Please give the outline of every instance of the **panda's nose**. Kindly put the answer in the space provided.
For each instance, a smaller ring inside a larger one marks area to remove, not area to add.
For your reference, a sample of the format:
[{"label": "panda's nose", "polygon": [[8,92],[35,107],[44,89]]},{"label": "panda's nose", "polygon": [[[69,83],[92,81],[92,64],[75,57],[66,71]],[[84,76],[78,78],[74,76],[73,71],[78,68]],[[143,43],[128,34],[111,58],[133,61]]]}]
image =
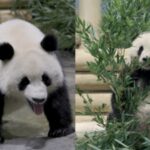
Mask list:
[{"label": "panda's nose", "polygon": [[43,99],[36,98],[32,98],[33,101],[37,103],[41,103],[45,101],[44,97]]},{"label": "panda's nose", "polygon": [[143,62],[145,62],[149,59],[146,57],[145,57],[143,58]]}]

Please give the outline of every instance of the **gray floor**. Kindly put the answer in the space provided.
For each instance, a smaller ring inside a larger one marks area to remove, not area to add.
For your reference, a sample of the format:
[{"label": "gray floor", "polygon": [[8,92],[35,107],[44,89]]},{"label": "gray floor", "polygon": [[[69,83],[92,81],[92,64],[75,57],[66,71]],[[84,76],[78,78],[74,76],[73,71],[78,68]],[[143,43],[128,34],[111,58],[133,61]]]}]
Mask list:
[{"label": "gray floor", "polygon": [[76,149],[74,147],[74,134],[72,134],[65,137],[61,138],[50,139],[42,138],[23,138],[7,140],[5,143],[5,144],[0,145],[0,150],[38,150],[36,149],[41,150],[72,150]]},{"label": "gray floor", "polygon": [[[14,108],[13,110],[14,103],[11,104],[10,101],[7,105],[7,107],[6,114],[4,118],[4,134],[7,139],[4,144],[0,145],[0,150],[32,150],[36,149],[43,150],[74,150],[74,140],[75,136],[74,134],[66,136],[61,138],[49,139],[45,138],[47,134],[48,130],[48,125],[44,115],[38,116],[34,115],[31,110],[26,103],[22,104],[16,103]],[[74,76],[75,72],[74,61],[74,56],[67,53],[61,53],[63,54],[59,54],[66,77],[66,79],[68,86],[71,102],[73,111],[74,113],[74,102],[75,84],[75,80]]]}]

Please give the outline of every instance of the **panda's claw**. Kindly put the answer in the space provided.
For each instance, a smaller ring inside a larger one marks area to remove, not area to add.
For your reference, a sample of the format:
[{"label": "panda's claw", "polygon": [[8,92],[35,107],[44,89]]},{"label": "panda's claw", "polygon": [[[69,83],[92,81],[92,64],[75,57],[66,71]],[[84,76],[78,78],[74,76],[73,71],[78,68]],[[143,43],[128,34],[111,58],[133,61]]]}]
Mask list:
[{"label": "panda's claw", "polygon": [[49,131],[48,136],[48,137],[52,138],[59,137],[66,136],[70,134],[75,132],[74,128],[70,127],[69,128],[65,128],[59,129],[53,131]]}]

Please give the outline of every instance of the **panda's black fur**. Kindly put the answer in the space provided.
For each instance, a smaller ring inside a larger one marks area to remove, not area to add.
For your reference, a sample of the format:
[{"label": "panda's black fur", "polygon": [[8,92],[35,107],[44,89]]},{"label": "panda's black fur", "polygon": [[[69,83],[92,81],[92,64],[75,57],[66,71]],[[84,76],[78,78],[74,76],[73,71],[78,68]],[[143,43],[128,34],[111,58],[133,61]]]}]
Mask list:
[{"label": "panda's black fur", "polygon": [[[4,140],[2,133],[2,118],[4,114],[5,99],[6,99],[9,92],[14,92],[14,97],[16,91],[22,94],[19,100],[25,99],[32,105],[32,109],[38,114],[42,114],[42,107],[49,124],[49,128],[48,137],[58,137],[65,136],[74,132],[74,128],[72,126],[72,116],[70,102],[67,88],[63,72],[56,55],[54,50],[57,50],[57,42],[56,38],[52,35],[45,35],[37,28],[31,24],[25,21],[17,19],[14,19],[0,25],[0,141],[3,142]],[[34,108],[38,105],[38,110]]]},{"label": "panda's black fur", "polygon": [[[131,83],[128,88],[127,86],[126,88],[130,89],[131,88],[132,90],[133,86],[133,85],[138,87],[138,89],[139,87],[142,93],[146,88],[150,88],[150,70],[147,70],[140,68],[136,70],[134,70],[130,75],[131,79]],[[120,106],[121,108],[118,109],[118,106],[116,106],[116,102],[115,93],[112,93],[111,104],[112,108],[112,112],[109,114],[108,119],[108,120],[112,120],[113,118],[120,119],[121,119],[121,115],[123,111],[124,113],[126,110],[124,109],[124,105]],[[132,92],[129,90],[127,90],[122,91],[121,101],[123,105],[124,104],[125,104],[127,100],[128,92]],[[146,111],[145,113],[147,113]]]},{"label": "panda's black fur", "polygon": [[[72,121],[72,117],[70,112],[71,110],[69,109],[70,107],[68,95],[67,90],[65,83],[64,82],[63,86],[58,88],[55,92],[48,95],[48,98],[44,106],[44,111],[46,116],[48,120],[50,125],[50,129],[51,129],[49,133],[48,134],[49,137],[53,137],[64,136],[68,134],[73,132],[73,130],[71,126],[70,126]],[[63,97],[63,101],[62,99]]]}]

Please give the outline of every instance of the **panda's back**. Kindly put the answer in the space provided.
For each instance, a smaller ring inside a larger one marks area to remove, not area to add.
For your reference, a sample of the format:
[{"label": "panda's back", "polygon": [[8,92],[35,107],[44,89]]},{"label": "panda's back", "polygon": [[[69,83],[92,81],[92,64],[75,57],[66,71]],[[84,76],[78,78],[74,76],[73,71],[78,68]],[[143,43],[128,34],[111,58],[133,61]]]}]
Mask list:
[{"label": "panda's back", "polygon": [[44,34],[37,28],[33,25],[28,22],[19,19],[15,19],[8,21],[1,24],[0,25],[0,43],[4,42],[8,42],[12,45],[16,51],[19,50],[28,50],[33,48],[35,49],[39,47],[39,44],[42,39],[44,36]]}]

